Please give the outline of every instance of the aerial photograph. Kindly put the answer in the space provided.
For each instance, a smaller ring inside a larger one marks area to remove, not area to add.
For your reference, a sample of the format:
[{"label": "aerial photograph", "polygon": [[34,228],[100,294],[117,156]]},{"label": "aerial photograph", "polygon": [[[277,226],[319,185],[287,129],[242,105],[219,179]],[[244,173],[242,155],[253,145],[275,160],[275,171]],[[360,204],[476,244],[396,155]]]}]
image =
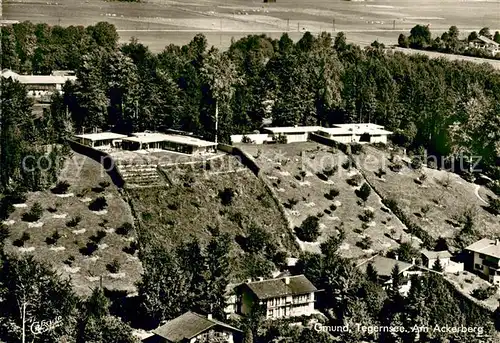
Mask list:
[{"label": "aerial photograph", "polygon": [[4,0],[0,2],[0,343],[500,343],[500,0]]}]

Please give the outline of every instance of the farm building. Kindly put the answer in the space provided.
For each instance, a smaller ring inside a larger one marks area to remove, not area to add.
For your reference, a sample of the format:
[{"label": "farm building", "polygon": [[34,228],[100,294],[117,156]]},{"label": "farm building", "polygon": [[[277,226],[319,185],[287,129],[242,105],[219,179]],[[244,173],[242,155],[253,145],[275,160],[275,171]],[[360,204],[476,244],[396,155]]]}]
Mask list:
[{"label": "farm building", "polygon": [[477,48],[484,49],[488,51],[494,56],[499,53],[500,53],[500,44],[489,38],[484,36],[478,36],[477,38],[469,42],[469,46],[472,47]]},{"label": "farm building", "polygon": [[76,76],[68,75],[21,75],[8,69],[4,69],[2,72],[2,78],[11,78],[25,85],[28,91],[28,96],[35,97],[39,97],[45,95],[49,95],[56,91],[61,92],[64,84],[68,81],[72,82],[76,80]]},{"label": "farm building", "polygon": [[337,124],[330,128],[319,128],[318,133],[323,136],[346,144],[355,142],[358,143],[387,143],[387,137],[393,132],[385,130],[383,126],[369,123],[365,123],[363,124]]},{"label": "farm building", "polygon": [[293,126],[291,127],[267,127],[262,130],[271,133],[273,139],[279,142],[282,138],[286,143],[303,142],[307,142],[310,132],[316,132],[322,127],[318,126]]},{"label": "farm building", "polygon": [[126,150],[133,150],[156,149],[175,151],[176,152],[190,154],[199,154],[216,152],[217,147],[217,143],[203,140],[193,137],[180,135],[157,133],[143,132],[141,133],[134,133],[130,136],[123,139],[122,148]]},{"label": "farm building", "polygon": [[78,142],[84,145],[101,150],[107,150],[115,148],[119,148],[121,144],[123,139],[127,137],[127,135],[119,134],[111,132],[102,132],[100,133],[94,133],[86,134],[74,135],[74,139]]}]

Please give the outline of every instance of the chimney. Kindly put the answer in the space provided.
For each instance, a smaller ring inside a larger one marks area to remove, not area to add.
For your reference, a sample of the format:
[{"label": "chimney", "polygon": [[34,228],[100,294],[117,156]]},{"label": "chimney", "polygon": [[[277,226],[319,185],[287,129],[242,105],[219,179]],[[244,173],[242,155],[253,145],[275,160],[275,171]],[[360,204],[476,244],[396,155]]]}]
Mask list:
[{"label": "chimney", "polygon": [[288,284],[290,283],[290,277],[286,277],[284,278],[285,284],[289,285]]},{"label": "chimney", "polygon": [[495,240],[495,245],[498,245],[496,246],[500,245],[500,240],[498,239]]},{"label": "chimney", "polygon": [[208,320],[212,320],[213,318],[211,313],[210,312],[207,316],[207,318]]},{"label": "chimney", "polygon": [[395,255],[395,259],[398,260],[399,260],[399,257],[396,253]]},{"label": "chimney", "polygon": [[416,258],[412,258],[412,265],[415,265],[416,263]]}]

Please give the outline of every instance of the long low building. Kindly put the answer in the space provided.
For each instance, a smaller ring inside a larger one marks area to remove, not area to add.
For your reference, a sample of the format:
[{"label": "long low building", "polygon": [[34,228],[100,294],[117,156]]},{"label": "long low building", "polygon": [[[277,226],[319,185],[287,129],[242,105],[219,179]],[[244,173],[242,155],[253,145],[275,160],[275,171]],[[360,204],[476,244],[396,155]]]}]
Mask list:
[{"label": "long low building", "polygon": [[320,128],[317,133],[323,136],[346,144],[351,143],[387,143],[387,137],[393,132],[385,130],[383,126],[369,123],[362,124],[337,124],[330,128]]},{"label": "long low building", "polygon": [[208,141],[193,137],[181,135],[168,134],[143,132],[144,133],[134,133],[130,136],[122,139],[122,148],[126,150],[147,150],[155,149],[168,150],[188,154],[200,154],[217,152],[217,143]]},{"label": "long low building", "polygon": [[128,137],[127,135],[119,134],[111,132],[103,132],[99,133],[80,134],[74,135],[74,139],[78,142],[84,145],[101,150],[107,150],[121,147],[122,139]]},{"label": "long low building", "polygon": [[51,75],[22,75],[12,71],[8,69],[4,69],[1,76],[4,78],[11,78],[17,81],[26,86],[28,92],[28,96],[36,97],[40,97],[44,95],[49,95],[57,91],[61,92],[64,84],[68,81],[74,82],[76,80],[76,76],[72,75],[63,74]]},{"label": "long low building", "polygon": [[288,127],[267,127],[262,130],[268,132],[272,135],[272,139],[278,142],[280,142],[282,138],[286,143],[303,142],[307,142],[310,132],[316,132],[322,127],[318,126],[290,126]]}]

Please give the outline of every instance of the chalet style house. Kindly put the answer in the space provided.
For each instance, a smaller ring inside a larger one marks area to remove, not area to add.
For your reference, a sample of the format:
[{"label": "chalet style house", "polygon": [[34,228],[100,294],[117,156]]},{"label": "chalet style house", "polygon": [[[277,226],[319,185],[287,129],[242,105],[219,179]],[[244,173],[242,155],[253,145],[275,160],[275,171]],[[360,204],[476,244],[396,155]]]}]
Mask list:
[{"label": "chalet style house", "polygon": [[148,343],[208,343],[212,342],[231,343],[236,343],[241,341],[241,330],[233,327],[217,320],[213,319],[211,315],[205,316],[192,312],[187,312],[182,315],[153,330],[153,335],[141,341]]},{"label": "chalet style house", "polygon": [[302,316],[309,316],[314,313],[315,294],[318,290],[303,274],[296,276],[288,276],[279,278],[262,280],[244,283],[238,286],[237,295],[237,303],[236,308],[240,315],[248,315],[251,311],[253,306],[258,304],[266,309],[266,319],[288,318]]},{"label": "chalet style house", "polygon": [[478,274],[493,284],[500,284],[500,240],[493,240],[484,238],[465,248],[470,257],[469,261],[472,266],[472,271]]}]

